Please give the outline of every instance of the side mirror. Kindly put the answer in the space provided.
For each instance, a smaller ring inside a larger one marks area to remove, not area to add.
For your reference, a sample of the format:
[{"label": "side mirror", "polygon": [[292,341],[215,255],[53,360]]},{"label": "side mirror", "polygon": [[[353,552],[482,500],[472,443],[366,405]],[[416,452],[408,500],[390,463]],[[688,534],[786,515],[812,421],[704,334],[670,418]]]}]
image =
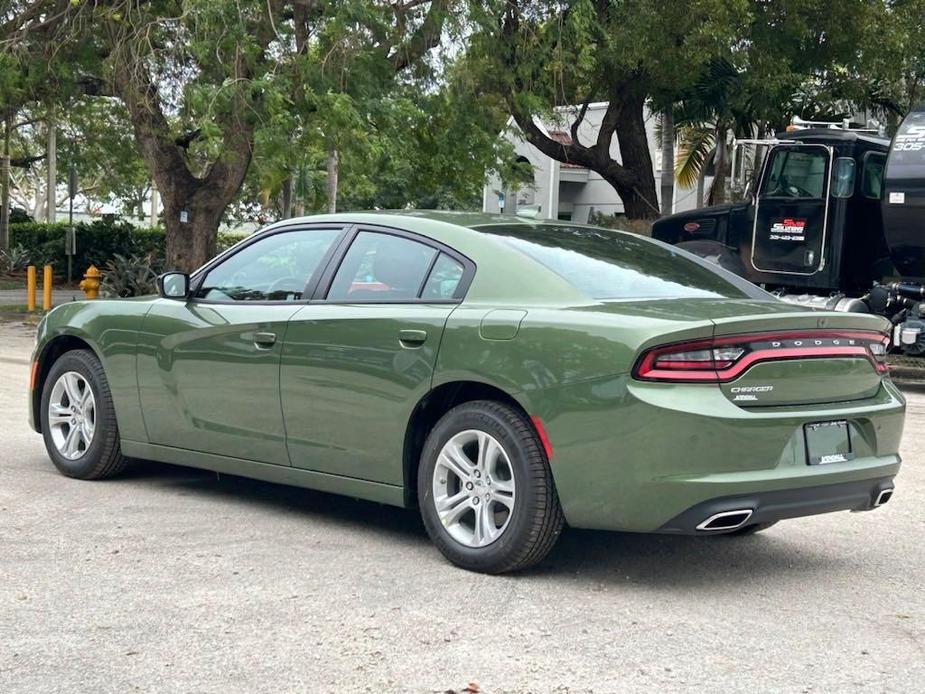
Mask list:
[{"label": "side mirror", "polygon": [[189,297],[190,289],[190,279],[188,274],[180,272],[168,272],[161,275],[157,278],[157,286],[159,295],[163,298],[181,300],[185,300]]}]

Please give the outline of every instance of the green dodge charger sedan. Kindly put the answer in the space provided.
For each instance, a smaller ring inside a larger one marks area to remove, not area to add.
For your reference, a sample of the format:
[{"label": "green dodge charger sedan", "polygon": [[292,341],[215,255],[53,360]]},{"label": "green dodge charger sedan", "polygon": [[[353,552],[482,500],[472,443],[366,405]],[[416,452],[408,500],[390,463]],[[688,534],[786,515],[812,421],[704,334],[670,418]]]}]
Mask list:
[{"label": "green dodge charger sedan", "polygon": [[528,567],[548,554],[566,522],[575,527],[676,534],[748,534],[788,518],[841,510],[872,510],[892,495],[906,404],[887,374],[888,323],[872,315],[805,310],[776,300],[757,287],[684,251],[636,235],[579,225],[464,213],[406,212],[326,215],[283,221],[247,238],[191,275],[168,273],[159,278],[159,297],[75,302],[58,307],[41,322],[32,366],[30,416],[58,470],[71,477],[96,480],[118,474],[130,457],[162,461],[327,491],[420,510],[428,534],[447,559],[468,570],[499,573]]}]

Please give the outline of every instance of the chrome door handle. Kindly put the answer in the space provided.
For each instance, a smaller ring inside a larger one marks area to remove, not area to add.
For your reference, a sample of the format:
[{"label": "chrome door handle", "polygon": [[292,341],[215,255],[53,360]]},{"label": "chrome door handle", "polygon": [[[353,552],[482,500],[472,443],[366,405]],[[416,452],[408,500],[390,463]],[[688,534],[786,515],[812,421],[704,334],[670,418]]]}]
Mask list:
[{"label": "chrome door handle", "polygon": [[273,346],[276,341],[276,334],[271,332],[256,332],[253,339],[255,346],[262,348],[268,348]]},{"label": "chrome door handle", "polygon": [[409,347],[418,346],[424,343],[427,338],[427,332],[423,330],[417,330],[405,329],[400,331],[399,336],[399,340],[402,345]]}]

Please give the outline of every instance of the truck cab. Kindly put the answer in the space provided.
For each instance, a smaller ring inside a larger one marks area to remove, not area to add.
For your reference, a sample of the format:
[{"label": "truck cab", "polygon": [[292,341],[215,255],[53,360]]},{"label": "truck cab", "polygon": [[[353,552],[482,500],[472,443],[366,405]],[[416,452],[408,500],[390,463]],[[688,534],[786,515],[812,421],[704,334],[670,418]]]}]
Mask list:
[{"label": "truck cab", "polygon": [[652,237],[687,248],[768,289],[811,294],[841,293],[854,296],[869,289],[873,283],[897,275],[884,234],[881,204],[890,140],[867,132],[828,127],[803,129],[781,134],[770,140],[739,140],[732,171],[745,170],[745,160],[759,161],[744,201],[686,212],[659,219],[653,226]]}]

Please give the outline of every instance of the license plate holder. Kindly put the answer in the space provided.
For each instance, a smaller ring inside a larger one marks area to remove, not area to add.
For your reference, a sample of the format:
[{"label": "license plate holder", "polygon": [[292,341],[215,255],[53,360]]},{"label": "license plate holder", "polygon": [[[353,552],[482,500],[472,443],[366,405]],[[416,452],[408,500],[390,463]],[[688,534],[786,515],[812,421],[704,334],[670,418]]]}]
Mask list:
[{"label": "license plate holder", "polygon": [[850,461],[855,457],[851,443],[850,429],[846,420],[831,421],[808,423],[804,425],[804,435],[806,451],[806,457],[808,465],[823,465]]}]

